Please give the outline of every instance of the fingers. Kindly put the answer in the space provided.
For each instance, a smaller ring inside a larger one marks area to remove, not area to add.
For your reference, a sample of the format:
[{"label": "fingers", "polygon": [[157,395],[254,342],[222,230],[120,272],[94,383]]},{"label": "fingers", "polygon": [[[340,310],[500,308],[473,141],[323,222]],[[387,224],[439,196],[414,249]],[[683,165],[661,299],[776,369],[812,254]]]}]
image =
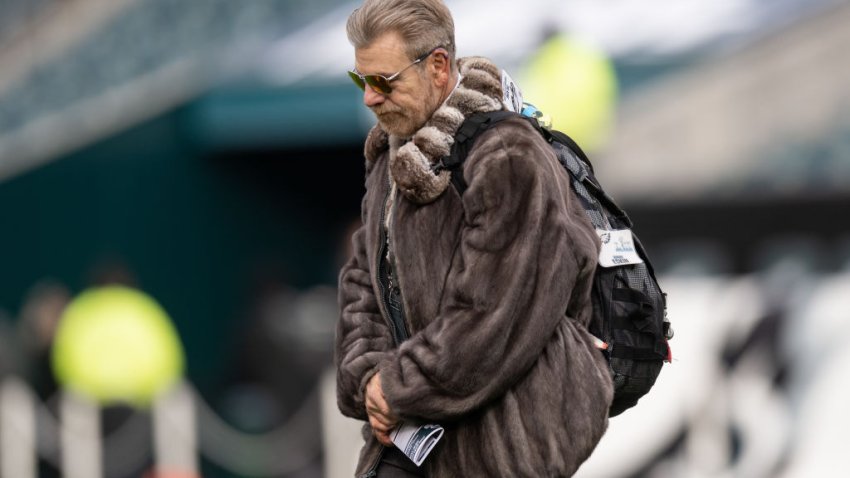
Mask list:
[{"label": "fingers", "polygon": [[390,436],[390,432],[398,425],[398,418],[391,410],[383,394],[381,385],[380,372],[377,372],[367,383],[365,394],[366,410],[372,430],[373,434],[379,442],[385,446],[393,446]]},{"label": "fingers", "polygon": [[380,371],[372,377],[367,384],[366,389],[366,403],[367,413],[371,413],[381,415],[390,421],[397,421],[397,417],[391,410],[383,394],[381,383]]},{"label": "fingers", "polygon": [[373,433],[376,438],[382,445],[387,446],[394,446],[394,444],[388,434],[387,434],[380,432],[374,431]]},{"label": "fingers", "polygon": [[386,415],[388,412],[388,406],[382,396],[371,390],[367,390],[366,399],[365,401],[367,410]]},{"label": "fingers", "polygon": [[383,392],[381,386],[380,372],[378,372],[370,378],[371,379],[367,382],[366,391],[366,401],[367,407],[371,406],[380,410],[382,410],[387,407],[386,402],[383,396]]},{"label": "fingers", "polygon": [[382,422],[388,426],[394,426],[398,421],[398,417],[394,414],[383,409],[377,407],[371,406],[367,406],[366,411],[368,415],[372,415],[378,417],[380,420]]},{"label": "fingers", "polygon": [[392,446],[392,441],[390,437],[390,433],[394,427],[387,426],[381,422],[373,415],[369,415],[369,421],[372,428],[372,433],[380,443],[386,446]]},{"label": "fingers", "polygon": [[374,428],[379,428],[383,430],[388,431],[392,429],[396,426],[398,420],[394,418],[383,415],[379,413],[375,413],[367,410],[367,414],[369,418],[370,424],[372,424]]},{"label": "fingers", "polygon": [[369,415],[369,421],[370,425],[374,431],[380,432],[385,434],[389,434],[394,427],[384,422],[383,422],[373,415]]}]

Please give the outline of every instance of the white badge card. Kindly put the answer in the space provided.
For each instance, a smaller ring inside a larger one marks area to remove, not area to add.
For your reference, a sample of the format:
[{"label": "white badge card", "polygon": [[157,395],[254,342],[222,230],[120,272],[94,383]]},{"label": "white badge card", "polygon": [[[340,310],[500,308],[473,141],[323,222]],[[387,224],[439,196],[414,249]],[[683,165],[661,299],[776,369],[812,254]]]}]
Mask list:
[{"label": "white badge card", "polygon": [[599,264],[603,267],[613,267],[625,265],[644,263],[636,249],[630,229],[618,230],[602,230],[596,229],[602,243],[599,258]]},{"label": "white badge card", "polygon": [[506,108],[516,113],[521,113],[523,109],[523,100],[522,93],[519,87],[505,70],[502,70],[502,78],[503,102]]}]

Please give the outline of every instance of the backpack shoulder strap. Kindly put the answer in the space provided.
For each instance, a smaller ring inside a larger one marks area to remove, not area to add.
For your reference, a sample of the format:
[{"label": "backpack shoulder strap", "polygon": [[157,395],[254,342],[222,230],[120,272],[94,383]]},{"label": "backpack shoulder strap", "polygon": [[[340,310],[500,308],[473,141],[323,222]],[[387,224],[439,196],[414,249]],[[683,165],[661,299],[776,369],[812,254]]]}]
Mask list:
[{"label": "backpack shoulder strap", "polygon": [[467,187],[463,174],[462,166],[465,161],[471,147],[479,135],[495,124],[507,118],[519,115],[510,111],[495,111],[487,113],[477,113],[466,118],[455,135],[450,155],[441,159],[434,169],[435,174],[445,169],[450,170],[452,183],[460,195],[464,193]]},{"label": "backpack shoulder strap", "polygon": [[[523,116],[511,111],[496,111],[485,113],[476,113],[465,119],[455,136],[450,155],[442,158],[439,164],[434,167],[434,174],[438,173],[444,169],[451,170],[451,181],[460,195],[464,193],[467,187],[463,174],[462,166],[469,152],[477,137],[492,126],[505,119],[512,117],[519,117],[529,122],[544,138],[549,143],[560,143],[576,158],[581,161],[582,165],[574,164],[567,164],[560,158],[563,165],[574,177],[579,177],[581,181],[589,178],[594,183],[595,189],[601,192],[600,188],[593,178],[593,167],[588,157],[575,141],[566,134],[556,130],[551,130],[541,127],[536,119]],[[610,199],[606,197],[611,206],[619,210]]]},{"label": "backpack shoulder strap", "polygon": [[536,120],[533,120],[533,124],[537,130],[541,132],[545,139],[550,143],[557,142],[564,145],[587,166],[592,176],[594,173],[593,166],[588,157],[576,142],[569,136],[567,134],[560,131],[547,129],[539,126]]}]

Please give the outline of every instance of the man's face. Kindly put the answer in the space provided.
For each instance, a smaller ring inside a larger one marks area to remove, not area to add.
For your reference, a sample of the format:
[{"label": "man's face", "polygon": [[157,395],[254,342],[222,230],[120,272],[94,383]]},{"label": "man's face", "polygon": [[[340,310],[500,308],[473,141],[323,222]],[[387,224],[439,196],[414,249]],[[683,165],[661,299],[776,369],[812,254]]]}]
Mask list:
[{"label": "man's face", "polygon": [[[382,128],[390,134],[401,137],[409,137],[424,125],[439,105],[439,91],[431,81],[427,70],[429,57],[421,62],[403,71],[399,77],[391,82],[392,91],[389,95],[380,94],[367,85],[364,92],[364,104],[374,112]],[[406,55],[402,38],[397,32],[389,32],[380,36],[367,47],[355,49],[355,68],[361,75],[378,74],[388,77],[408,66],[413,60]]]}]

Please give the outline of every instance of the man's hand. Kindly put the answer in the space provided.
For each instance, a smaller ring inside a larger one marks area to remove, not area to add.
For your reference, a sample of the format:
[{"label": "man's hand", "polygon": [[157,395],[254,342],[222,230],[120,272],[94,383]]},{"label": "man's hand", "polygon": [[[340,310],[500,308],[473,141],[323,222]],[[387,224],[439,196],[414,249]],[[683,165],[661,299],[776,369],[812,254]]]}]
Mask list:
[{"label": "man's hand", "polygon": [[366,410],[373,433],[379,442],[386,446],[392,446],[393,444],[388,434],[398,425],[398,418],[390,409],[385,399],[381,386],[380,372],[378,372],[367,382],[365,395]]}]

